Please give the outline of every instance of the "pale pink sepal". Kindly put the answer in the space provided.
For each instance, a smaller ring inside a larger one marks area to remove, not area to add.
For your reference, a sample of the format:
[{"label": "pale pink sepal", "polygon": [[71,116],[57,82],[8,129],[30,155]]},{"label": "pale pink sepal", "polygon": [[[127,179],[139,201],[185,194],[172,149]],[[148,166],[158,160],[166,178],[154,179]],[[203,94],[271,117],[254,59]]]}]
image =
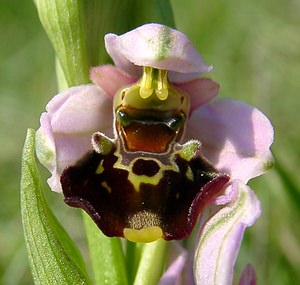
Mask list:
[{"label": "pale pink sepal", "polygon": [[181,73],[184,77],[184,81],[188,81],[198,77],[201,75],[210,71],[212,67],[206,65],[203,59],[198,52],[193,46],[189,40],[183,33],[160,24],[152,23],[154,24],[146,24],[124,34],[119,36],[115,34],[106,34],[105,41],[106,50],[112,58],[116,66],[128,73],[134,76],[139,76],[141,71],[141,66],[149,66],[170,71],[170,79],[175,78],[177,82],[181,82]]},{"label": "pale pink sepal", "polygon": [[251,264],[247,264],[242,273],[239,283],[239,285],[256,285],[256,275],[255,270]]},{"label": "pale pink sepal", "polygon": [[50,170],[52,177],[47,181],[52,191],[61,192],[59,177],[64,168],[73,164],[91,148],[91,137],[94,132],[101,131],[109,135],[113,135],[112,124],[113,119],[112,110],[112,99],[102,91],[94,85],[90,84],[70,88],[52,98],[46,107],[46,112],[41,115],[41,125],[36,134],[36,147],[37,155],[42,164]]},{"label": "pale pink sepal", "polygon": [[92,67],[90,70],[90,79],[98,86],[107,94],[113,98],[117,91],[137,81],[137,78],[135,77],[130,76],[119,69],[113,66],[109,65],[100,65],[102,66]]},{"label": "pale pink sepal", "polygon": [[197,285],[218,285],[222,284],[231,285],[233,278],[233,272],[234,266],[245,228],[251,226],[261,213],[260,203],[253,191],[249,187],[238,181],[234,181],[230,186],[231,190],[238,193],[236,200],[235,200],[223,207],[204,224],[199,234],[199,240],[195,250],[194,268],[195,280]]},{"label": "pale pink sepal", "polygon": [[262,174],[268,170],[273,165],[273,159],[270,151],[270,147],[273,141],[273,128],[267,117],[257,109],[240,101],[227,99],[216,99],[206,105],[196,109],[192,114],[188,123],[187,133],[187,138],[199,139],[202,144],[202,150],[205,157],[209,159],[212,163],[220,172],[224,172],[230,175],[234,179],[239,179],[246,183],[249,179]]}]

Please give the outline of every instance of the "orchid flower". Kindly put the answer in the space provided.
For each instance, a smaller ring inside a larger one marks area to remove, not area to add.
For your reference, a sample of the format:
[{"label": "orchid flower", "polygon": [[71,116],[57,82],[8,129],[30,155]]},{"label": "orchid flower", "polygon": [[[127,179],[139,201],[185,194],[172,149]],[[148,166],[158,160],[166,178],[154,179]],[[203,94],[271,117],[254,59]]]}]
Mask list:
[{"label": "orchid flower", "polygon": [[[188,238],[198,219],[198,237],[194,248],[189,252],[179,246],[174,251],[168,267],[161,279],[160,284],[215,284],[232,284],[234,265],[245,228],[251,226],[260,214],[260,204],[254,192],[246,185],[248,180],[264,173],[272,166],[273,161],[270,149],[273,139],[273,128],[267,117],[257,109],[240,101],[228,99],[217,99],[219,85],[212,80],[201,76],[213,70],[205,62],[185,35],[178,31],[159,24],[147,24],[120,36],[111,33],[105,36],[106,49],[116,65],[104,65],[91,68],[90,77],[93,83],[69,88],[55,96],[48,104],[40,119],[41,125],[36,135],[37,155],[40,161],[52,173],[48,183],[52,191],[63,192],[67,204],[84,209],[106,235],[124,237],[133,241],[150,242],[160,238],[168,240]],[[194,281],[186,281],[191,279],[189,262],[193,264]],[[254,284],[244,281],[247,277],[242,277],[240,284]]]}]

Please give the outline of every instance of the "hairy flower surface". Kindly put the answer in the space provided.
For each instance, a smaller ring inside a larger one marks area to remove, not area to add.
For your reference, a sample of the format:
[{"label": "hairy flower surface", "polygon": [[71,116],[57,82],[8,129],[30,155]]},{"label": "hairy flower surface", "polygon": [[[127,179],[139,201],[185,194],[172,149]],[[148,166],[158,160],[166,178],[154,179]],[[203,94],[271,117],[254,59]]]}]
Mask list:
[{"label": "hairy flower surface", "polygon": [[[50,101],[41,117],[41,126],[37,133],[37,154],[40,160],[50,171],[52,175],[48,182],[52,190],[64,193],[66,204],[85,209],[103,232],[109,236],[122,236],[134,241],[149,242],[162,237],[166,240],[188,238],[200,214],[202,223],[198,242],[196,246],[194,268],[197,284],[228,284],[232,281],[233,267],[244,230],[253,223],[260,213],[259,200],[246,184],[248,180],[265,172],[272,164],[272,156],[269,148],[273,140],[273,129],[268,119],[257,109],[239,101],[215,98],[220,87],[210,79],[199,77],[211,70],[204,62],[185,35],[180,32],[158,24],[147,24],[120,36],[109,34],[105,37],[106,48],[116,66],[105,65],[92,68],[90,76],[94,84],[72,87],[57,95]],[[164,276],[165,280],[178,280],[187,254],[182,252],[173,262]]]}]

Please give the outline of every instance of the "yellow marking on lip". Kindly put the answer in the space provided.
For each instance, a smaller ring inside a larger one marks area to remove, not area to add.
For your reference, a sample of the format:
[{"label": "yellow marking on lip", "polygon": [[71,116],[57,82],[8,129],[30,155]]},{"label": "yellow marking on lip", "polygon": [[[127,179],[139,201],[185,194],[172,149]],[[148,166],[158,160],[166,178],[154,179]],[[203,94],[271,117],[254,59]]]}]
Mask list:
[{"label": "yellow marking on lip", "polygon": [[104,182],[101,182],[101,186],[105,188],[108,192],[110,194],[112,191],[111,187],[108,185],[106,181],[102,181]]},{"label": "yellow marking on lip", "polygon": [[[179,172],[179,169],[175,162],[175,156],[180,153],[180,149],[178,150],[170,148],[166,154],[171,152],[168,159],[169,164],[162,163],[159,159],[160,153],[156,154],[152,152],[148,158],[146,153],[140,154],[142,156],[136,157],[125,164],[123,161],[123,156],[120,149],[124,150],[124,153],[129,156],[131,155],[131,152],[127,152],[124,147],[123,137],[119,137],[117,141],[117,148],[114,154],[118,157],[118,159],[113,166],[116,169],[122,169],[128,171],[128,179],[132,184],[135,190],[135,191],[139,192],[140,184],[143,183],[154,185],[157,185],[163,176],[163,172],[167,170],[172,170],[175,172]],[[154,176],[150,177],[145,175],[137,175],[133,173],[132,168],[134,164],[138,159],[148,160],[152,160],[156,161],[160,168],[158,172]],[[132,155],[134,155],[139,152],[132,152]]]},{"label": "yellow marking on lip", "polygon": [[142,183],[154,185],[158,185],[158,184],[163,177],[163,172],[166,170],[172,170],[176,172],[180,172],[177,166],[172,159],[171,161],[170,159],[171,165],[166,165],[162,163],[157,159],[151,158],[142,157],[142,159],[146,160],[152,160],[157,162],[157,163],[160,167],[159,171],[153,176],[150,177],[145,175],[139,175],[135,174],[132,170],[132,168],[134,164],[137,160],[141,159],[140,157],[133,159],[130,163],[128,167],[129,171],[128,180],[133,184],[134,188],[138,193],[140,186],[141,182]]},{"label": "yellow marking on lip", "polygon": [[163,234],[162,229],[158,226],[150,226],[152,227],[147,227],[140,229],[138,229],[124,228],[123,233],[125,238],[130,241],[135,242],[140,242],[147,243],[155,241],[161,238],[162,238]]},{"label": "yellow marking on lip", "polygon": [[104,171],[103,162],[105,160],[101,160],[101,161],[98,166],[96,170],[96,174],[100,174]]},{"label": "yellow marking on lip", "polygon": [[194,179],[193,173],[190,167],[188,167],[186,173],[185,174],[188,180],[189,179],[191,181],[195,180]]}]

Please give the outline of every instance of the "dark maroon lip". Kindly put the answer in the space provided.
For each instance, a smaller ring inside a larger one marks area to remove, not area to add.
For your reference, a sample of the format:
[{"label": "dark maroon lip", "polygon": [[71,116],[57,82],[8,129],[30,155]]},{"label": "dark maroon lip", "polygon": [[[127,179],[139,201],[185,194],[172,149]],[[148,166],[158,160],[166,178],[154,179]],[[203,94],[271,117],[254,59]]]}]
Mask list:
[{"label": "dark maroon lip", "polygon": [[[152,225],[162,228],[164,240],[183,239],[188,237],[192,231],[200,213],[210,200],[221,192],[229,180],[229,176],[217,173],[213,167],[199,155],[188,161],[178,155],[174,155],[175,170],[169,169],[162,170],[162,176],[153,184],[144,180],[136,189],[129,179],[130,170],[137,176],[142,175],[149,177],[155,176],[163,165],[155,159],[148,158],[146,164],[142,158],[138,159],[131,169],[123,169],[116,167],[118,156],[114,147],[110,154],[104,155],[91,151],[73,166],[65,169],[61,177],[62,188],[66,204],[83,209],[88,213],[104,234],[108,236],[124,237],[124,228],[131,228],[138,229]],[[161,154],[162,160],[170,159],[170,154]],[[100,163],[103,169],[100,173],[96,173]],[[189,169],[193,179],[186,174]]]}]

